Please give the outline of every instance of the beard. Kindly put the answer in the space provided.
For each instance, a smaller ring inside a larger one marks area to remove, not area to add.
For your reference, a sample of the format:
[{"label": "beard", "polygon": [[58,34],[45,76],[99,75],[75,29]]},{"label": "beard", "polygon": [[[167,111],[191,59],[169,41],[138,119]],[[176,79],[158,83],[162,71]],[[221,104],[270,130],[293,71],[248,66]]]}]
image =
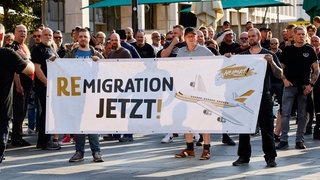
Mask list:
[{"label": "beard", "polygon": [[258,42],[254,41],[255,42],[249,42],[250,47],[251,46],[255,46],[258,45]]},{"label": "beard", "polygon": [[88,44],[84,41],[81,41],[80,40],[79,45],[81,48],[85,48],[87,45]]},{"label": "beard", "polygon": [[120,47],[116,44],[114,46],[113,44],[111,48],[113,49],[111,50],[116,50]]}]

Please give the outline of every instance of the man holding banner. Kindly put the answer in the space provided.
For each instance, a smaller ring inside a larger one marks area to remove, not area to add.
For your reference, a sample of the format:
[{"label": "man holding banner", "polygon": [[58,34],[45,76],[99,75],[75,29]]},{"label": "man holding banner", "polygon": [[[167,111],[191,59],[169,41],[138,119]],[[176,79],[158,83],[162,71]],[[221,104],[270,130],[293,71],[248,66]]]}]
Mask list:
[{"label": "man holding banner", "polygon": [[[200,56],[214,56],[214,54],[207,48],[203,46],[200,46],[197,42],[197,30],[191,27],[189,27],[185,29],[184,37],[187,45],[187,46],[180,48],[178,52],[177,57],[181,57]],[[194,149],[193,138],[193,134],[188,132],[185,136],[187,147],[188,148],[184,149],[181,153],[175,155],[176,158],[194,157],[195,156]],[[204,143],[203,147],[204,147],[202,155],[201,154],[200,160],[206,160],[210,159],[210,134],[204,133],[203,136]]]},{"label": "man holding banner", "polygon": [[[88,30],[86,29],[80,29],[79,31],[79,35],[78,39],[79,43],[79,48],[76,48],[71,51],[65,55],[65,58],[81,58],[83,59],[88,58],[92,58],[93,62],[103,58],[103,55],[102,55],[92,47],[90,46],[89,45],[90,38],[90,34]],[[84,134],[77,134],[76,137],[76,141],[75,146],[76,152],[69,160],[69,162],[79,162],[84,160],[85,144],[86,135]],[[88,134],[88,137],[93,158],[94,163],[95,162],[104,162],[100,150],[99,135],[97,134]]]},{"label": "man holding banner", "polygon": [[[273,134],[274,125],[273,112],[273,108],[272,95],[270,92],[271,86],[270,79],[272,74],[277,78],[282,78],[283,75],[280,63],[276,55],[270,51],[266,49],[261,47],[260,42],[261,35],[259,29],[253,28],[248,31],[249,45],[250,43],[250,49],[240,54],[266,54],[265,57],[268,63],[267,67],[266,74],[264,81],[263,92],[260,107],[258,118],[258,122],[261,129],[262,139],[262,147],[265,154],[264,158],[267,164],[267,167],[273,167],[277,166],[275,159],[276,155],[277,157],[275,146]],[[239,158],[234,162],[233,161],[233,166],[239,166],[246,165],[250,162],[251,153],[250,134],[240,134],[239,139],[238,154]],[[229,53],[225,55],[230,58],[231,54]]]}]

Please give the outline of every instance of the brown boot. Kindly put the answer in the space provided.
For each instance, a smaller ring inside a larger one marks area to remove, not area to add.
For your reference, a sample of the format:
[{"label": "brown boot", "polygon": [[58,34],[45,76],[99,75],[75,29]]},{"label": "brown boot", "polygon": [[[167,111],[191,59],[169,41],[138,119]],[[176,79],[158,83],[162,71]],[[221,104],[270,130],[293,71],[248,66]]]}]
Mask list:
[{"label": "brown boot", "polygon": [[200,158],[198,159],[203,160],[209,160],[210,158],[210,152],[211,151],[207,150],[204,149],[202,154]]},{"label": "brown boot", "polygon": [[178,158],[184,158],[188,157],[191,158],[195,157],[195,154],[193,150],[188,150],[186,149],[184,150],[180,153],[179,154],[175,154],[175,157]]}]

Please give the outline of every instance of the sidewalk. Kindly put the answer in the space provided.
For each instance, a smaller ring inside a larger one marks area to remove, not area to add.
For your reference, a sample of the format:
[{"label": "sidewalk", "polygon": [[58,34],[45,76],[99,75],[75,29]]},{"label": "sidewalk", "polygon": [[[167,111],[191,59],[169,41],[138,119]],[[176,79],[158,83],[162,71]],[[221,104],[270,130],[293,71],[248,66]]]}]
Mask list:
[{"label": "sidewalk", "polygon": [[[165,144],[159,143],[164,134],[158,134],[136,135],[134,142],[124,143],[120,143],[117,141],[102,141],[101,146],[103,157],[106,162],[100,163],[94,163],[88,145],[86,147],[85,161],[77,163],[69,163],[68,161],[74,152],[74,144],[64,146],[59,151],[37,150],[35,147],[37,136],[26,136],[25,139],[33,144],[32,146],[19,148],[9,147],[6,153],[6,158],[0,166],[0,179],[47,179],[45,180],[55,179],[163,179],[265,179],[269,180],[274,179],[320,179],[320,141],[313,140],[311,135],[305,136],[307,149],[303,150],[295,150],[294,133],[297,125],[291,124],[291,131],[289,140],[289,150],[279,151],[277,161],[279,167],[273,168],[266,168],[261,145],[261,136],[252,136],[251,140],[252,144],[252,157],[249,166],[235,167],[231,163],[237,159],[237,146],[226,146],[221,143],[221,135],[212,135],[211,152],[211,160],[203,161],[198,160],[202,152],[202,147],[195,147],[196,158],[176,159],[173,154],[180,152],[185,146],[183,135],[175,138],[173,143]],[[238,143],[238,136],[233,134],[232,138]],[[296,121],[292,120],[291,123]]]}]

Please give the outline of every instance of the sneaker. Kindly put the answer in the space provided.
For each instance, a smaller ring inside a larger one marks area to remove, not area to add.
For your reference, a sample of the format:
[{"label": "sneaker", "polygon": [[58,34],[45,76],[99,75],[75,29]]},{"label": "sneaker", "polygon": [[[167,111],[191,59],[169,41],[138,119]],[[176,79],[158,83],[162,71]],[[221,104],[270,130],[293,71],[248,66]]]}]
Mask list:
[{"label": "sneaker", "polygon": [[169,143],[173,142],[173,136],[172,138],[171,134],[167,134],[161,141],[161,143]]},{"label": "sneaker", "polygon": [[250,160],[245,158],[239,157],[236,161],[231,164],[234,166],[243,166],[248,164]]},{"label": "sneaker", "polygon": [[62,145],[72,144],[71,137],[69,136],[65,136],[60,142],[59,140],[59,144]]},{"label": "sneaker", "polygon": [[128,142],[133,141],[133,137],[121,137],[123,138],[119,138],[119,142]]},{"label": "sneaker", "polygon": [[191,158],[195,157],[195,154],[193,150],[188,150],[186,149],[184,150],[180,153],[179,154],[175,154],[175,157],[178,158],[184,158],[188,157]]},{"label": "sneaker", "polygon": [[48,142],[46,146],[42,147],[42,150],[60,150],[61,148],[60,144],[58,143],[60,142]]},{"label": "sneaker", "polygon": [[306,147],[303,142],[297,142],[295,146],[295,149],[306,149]]},{"label": "sneaker", "polygon": [[198,159],[201,160],[209,160],[210,158],[210,151],[208,150],[203,150],[203,152],[200,158]]},{"label": "sneaker", "polygon": [[12,146],[17,146],[21,147],[26,146],[30,146],[31,144],[23,139],[17,141],[16,140],[12,140],[12,143],[11,141]]},{"label": "sneaker", "polygon": [[29,128],[27,130],[27,134],[30,135],[36,135],[36,131]]},{"label": "sneaker", "polygon": [[104,162],[104,159],[103,161],[102,156],[100,152],[95,152],[93,155],[93,161],[96,162]]},{"label": "sneaker", "polygon": [[280,142],[276,147],[276,149],[280,150],[284,150],[288,148],[289,146],[288,147],[288,142],[280,141]]},{"label": "sneaker", "polygon": [[275,159],[270,159],[266,160],[267,165],[265,166],[268,167],[276,167],[277,166],[277,162],[276,164]]},{"label": "sneaker", "polygon": [[237,144],[230,138],[228,138],[224,139],[223,137],[222,143],[223,143],[230,146],[234,146]]},{"label": "sneaker", "polygon": [[69,160],[69,162],[79,162],[84,160],[83,154],[79,153],[81,152],[76,152]]},{"label": "sneaker", "polygon": [[116,139],[111,135],[113,134],[105,134],[107,135],[103,135],[104,142],[105,141],[111,141]]}]

